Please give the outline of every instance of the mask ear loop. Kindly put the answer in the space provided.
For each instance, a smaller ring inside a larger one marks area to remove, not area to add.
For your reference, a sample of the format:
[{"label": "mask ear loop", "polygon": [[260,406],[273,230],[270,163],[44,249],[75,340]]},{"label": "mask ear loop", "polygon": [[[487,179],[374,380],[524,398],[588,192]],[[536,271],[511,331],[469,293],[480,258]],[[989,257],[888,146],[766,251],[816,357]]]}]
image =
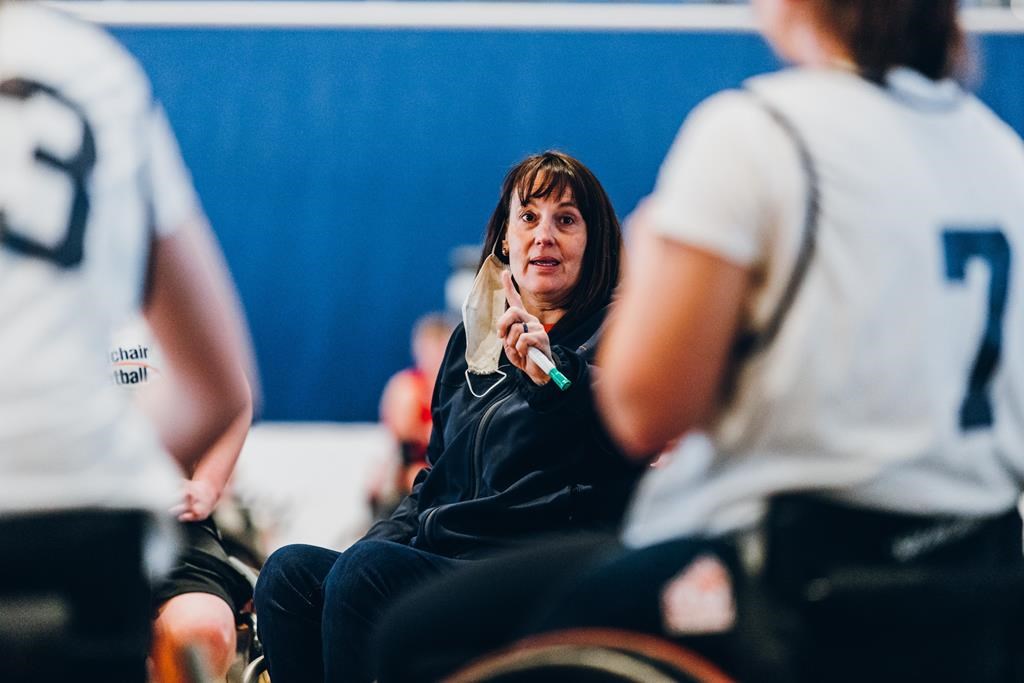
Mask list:
[{"label": "mask ear loop", "polygon": [[[499,369],[495,372],[500,376],[498,380],[485,390],[479,394],[474,390],[470,376],[470,370],[467,368],[464,373],[468,389],[475,398],[483,398],[502,383],[507,377],[507,373]],[[501,259],[497,252],[498,246],[501,239],[497,239],[492,247],[491,257],[493,255],[500,263]],[[502,265],[507,268],[507,263]]]},{"label": "mask ear loop", "polygon": [[495,388],[501,384],[507,377],[507,373],[499,369],[495,372],[501,377],[489,387],[478,395],[474,390],[471,382],[469,369],[467,368],[464,373],[469,390],[472,395],[477,398],[483,398]]}]

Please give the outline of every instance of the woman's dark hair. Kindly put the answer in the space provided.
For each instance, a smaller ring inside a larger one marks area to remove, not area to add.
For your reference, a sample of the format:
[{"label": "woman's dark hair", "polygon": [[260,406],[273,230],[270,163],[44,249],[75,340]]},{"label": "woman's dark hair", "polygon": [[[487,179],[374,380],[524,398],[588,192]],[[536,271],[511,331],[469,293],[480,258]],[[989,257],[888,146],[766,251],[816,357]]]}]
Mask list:
[{"label": "woman's dark hair", "polygon": [[487,225],[480,265],[492,252],[505,264],[509,258],[497,247],[506,238],[512,193],[517,193],[520,203],[552,196],[559,198],[569,189],[587,227],[587,238],[578,284],[557,305],[566,312],[562,319],[570,325],[587,317],[610,302],[613,292],[619,281],[622,246],[621,228],[610,200],[601,184],[589,169],[573,157],[557,151],[547,151],[526,158],[510,170],[505,177],[497,204]]},{"label": "woman's dark hair", "polygon": [[864,77],[880,83],[889,69],[899,66],[910,67],[933,80],[965,76],[967,55],[965,38],[957,18],[958,0],[813,0],[814,11],[825,29],[833,33],[849,51]]}]

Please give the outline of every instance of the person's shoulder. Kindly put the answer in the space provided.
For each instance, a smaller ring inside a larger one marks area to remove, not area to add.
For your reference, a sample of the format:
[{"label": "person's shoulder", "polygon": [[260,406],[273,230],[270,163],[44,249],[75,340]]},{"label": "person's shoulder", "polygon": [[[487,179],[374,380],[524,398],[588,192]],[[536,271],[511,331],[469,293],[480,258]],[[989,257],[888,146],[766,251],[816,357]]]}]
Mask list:
[{"label": "person's shoulder", "polygon": [[132,89],[139,96],[132,101],[150,103],[151,90],[148,78],[134,56],[115,38],[104,29],[60,9],[34,2],[8,2],[1,5],[6,35],[22,45],[12,46],[13,53],[19,57],[18,71],[27,70],[23,77],[57,81],[64,84],[62,93],[86,108],[94,99],[108,98],[113,86]]},{"label": "person's shoulder", "polygon": [[758,111],[763,108],[762,100],[802,95],[829,89],[846,89],[862,86],[864,80],[851,73],[842,70],[801,67],[791,67],[756,75],[745,79],[739,87],[723,90],[705,99],[694,112],[711,117],[735,120],[740,123],[757,116]]},{"label": "person's shoulder", "polygon": [[744,88],[762,107],[769,105],[779,112],[791,115],[798,113],[804,116],[821,115],[828,121],[852,108],[860,108],[873,101],[877,101],[884,97],[882,89],[852,71],[830,68],[793,67],[776,72],[753,77],[744,82]]},{"label": "person's shoulder", "polygon": [[700,148],[707,148],[708,153],[714,153],[715,149],[731,149],[737,152],[757,150],[759,141],[772,134],[777,126],[754,92],[746,87],[726,90],[715,94],[706,99],[689,113],[676,142],[681,146],[686,143],[691,147],[699,142]]},{"label": "person's shoulder", "polygon": [[976,119],[975,131],[979,138],[986,135],[992,142],[992,148],[994,152],[1001,152],[1007,155],[1007,161],[1024,161],[1024,141],[1019,134],[1010,124],[1000,117],[974,94],[965,94],[963,105],[968,114]]},{"label": "person's shoulder", "polygon": [[700,103],[687,117],[686,127],[706,130],[720,130],[726,132],[736,132],[744,130],[748,125],[757,123],[764,118],[756,101],[745,88],[724,90],[709,97]]},{"label": "person's shoulder", "polygon": [[672,178],[680,168],[704,166],[710,164],[721,164],[726,159],[734,160],[755,158],[763,155],[764,142],[778,136],[778,127],[766,109],[751,92],[744,88],[721,91],[703,101],[687,117],[662,166],[662,179]]},{"label": "person's shoulder", "polygon": [[[2,5],[4,21],[16,26],[19,33],[39,45],[49,45],[62,46],[62,54],[69,54],[71,49],[75,47],[76,62],[97,55],[134,62],[134,58],[119,42],[102,27],[84,20],[61,9],[34,2],[10,2]],[[38,53],[45,54],[45,50]]]},{"label": "person's shoulder", "polygon": [[749,78],[740,87],[721,91],[707,98],[688,114],[666,162],[686,163],[688,157],[696,155],[700,163],[706,163],[727,154],[735,158],[759,157],[765,155],[766,140],[783,142],[785,137],[772,111],[791,109],[788,103],[811,101],[810,94],[827,83],[832,87],[847,87],[844,77],[827,71],[793,68]]}]

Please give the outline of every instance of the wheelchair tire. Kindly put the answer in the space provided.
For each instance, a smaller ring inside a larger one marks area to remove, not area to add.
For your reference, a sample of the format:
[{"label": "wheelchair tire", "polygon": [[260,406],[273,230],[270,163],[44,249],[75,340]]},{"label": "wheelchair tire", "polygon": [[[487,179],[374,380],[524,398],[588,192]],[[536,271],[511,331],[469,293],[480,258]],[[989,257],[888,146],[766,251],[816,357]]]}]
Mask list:
[{"label": "wheelchair tire", "polygon": [[732,680],[704,658],[669,641],[641,634],[611,629],[574,629],[530,638],[475,662],[446,679],[446,683],[546,683],[550,682],[595,683],[724,683]]}]

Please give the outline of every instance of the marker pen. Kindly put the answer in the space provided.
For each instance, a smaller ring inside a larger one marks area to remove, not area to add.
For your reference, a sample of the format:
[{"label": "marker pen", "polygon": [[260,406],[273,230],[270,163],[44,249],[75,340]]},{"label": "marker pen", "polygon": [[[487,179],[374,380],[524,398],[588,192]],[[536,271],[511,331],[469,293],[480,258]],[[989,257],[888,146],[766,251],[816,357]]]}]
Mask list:
[{"label": "marker pen", "polygon": [[560,390],[565,391],[572,385],[571,381],[562,374],[548,357],[539,349],[531,346],[528,350],[528,358],[532,361],[554,381]]}]

